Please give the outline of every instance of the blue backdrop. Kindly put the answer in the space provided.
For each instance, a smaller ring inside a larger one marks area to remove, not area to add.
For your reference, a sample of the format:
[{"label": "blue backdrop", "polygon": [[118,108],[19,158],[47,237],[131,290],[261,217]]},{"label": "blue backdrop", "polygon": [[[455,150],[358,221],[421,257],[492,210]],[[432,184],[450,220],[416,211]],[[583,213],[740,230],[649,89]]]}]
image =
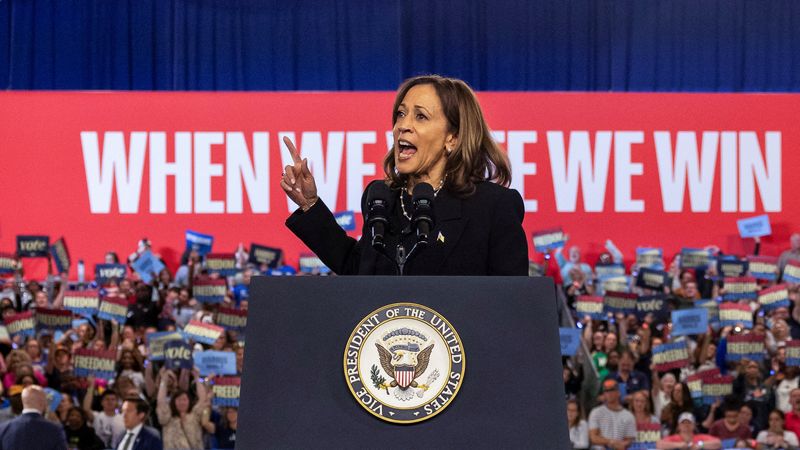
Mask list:
[{"label": "blue backdrop", "polygon": [[435,72],[462,78],[479,90],[694,91],[800,91],[800,0],[516,0],[492,1],[418,0],[321,0],[315,1],[191,0],[0,0],[0,86],[15,89],[229,90],[394,90],[402,79],[415,74]]}]

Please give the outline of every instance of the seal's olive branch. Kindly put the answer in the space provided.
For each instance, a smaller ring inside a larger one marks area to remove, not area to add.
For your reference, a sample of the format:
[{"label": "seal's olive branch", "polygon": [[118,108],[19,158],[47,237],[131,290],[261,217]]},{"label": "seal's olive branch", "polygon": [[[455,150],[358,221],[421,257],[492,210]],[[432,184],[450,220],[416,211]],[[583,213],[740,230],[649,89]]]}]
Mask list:
[{"label": "seal's olive branch", "polygon": [[373,364],[371,368],[371,379],[375,388],[382,389],[386,390],[387,395],[389,394],[388,389],[390,386],[385,383],[386,379],[381,375],[377,366]]}]

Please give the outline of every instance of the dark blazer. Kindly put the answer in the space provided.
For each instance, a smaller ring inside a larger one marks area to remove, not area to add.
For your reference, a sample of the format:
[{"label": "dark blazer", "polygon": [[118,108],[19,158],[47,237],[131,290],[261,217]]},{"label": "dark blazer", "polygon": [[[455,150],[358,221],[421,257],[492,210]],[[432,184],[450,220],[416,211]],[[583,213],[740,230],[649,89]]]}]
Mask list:
[{"label": "dark blazer", "polygon": [[34,413],[27,413],[0,425],[0,450],[13,450],[17,449],[34,450],[40,450],[67,449],[65,433],[62,427],[45,419],[42,415]]},{"label": "dark blazer", "polygon": [[[143,426],[130,449],[133,450],[163,450],[163,443],[159,432],[154,428],[147,426]],[[113,444],[113,448],[116,449],[125,437],[127,430],[125,432],[115,437]]]},{"label": "dark blazer", "polygon": [[[435,224],[428,246],[409,258],[404,269],[405,275],[513,275],[526,276],[528,272],[528,255],[527,240],[522,225],[524,210],[522,198],[517,191],[489,182],[481,182],[476,185],[476,192],[471,196],[461,199],[442,189],[433,202]],[[395,275],[399,272],[394,261],[398,242],[403,242],[408,252],[412,246],[415,236],[402,233],[408,226],[408,221],[402,214],[398,191],[394,191],[393,201],[389,206],[389,229],[385,238],[388,256],[378,253],[370,244],[371,231],[364,225],[360,242],[350,238],[337,224],[332,213],[321,199],[305,213],[300,208],[287,219],[286,225],[296,235],[334,272],[341,275]],[[366,192],[362,197],[362,211],[367,211]],[[407,197],[405,204],[407,213],[411,214],[411,203]],[[367,190],[375,183],[383,181],[373,181]]]}]

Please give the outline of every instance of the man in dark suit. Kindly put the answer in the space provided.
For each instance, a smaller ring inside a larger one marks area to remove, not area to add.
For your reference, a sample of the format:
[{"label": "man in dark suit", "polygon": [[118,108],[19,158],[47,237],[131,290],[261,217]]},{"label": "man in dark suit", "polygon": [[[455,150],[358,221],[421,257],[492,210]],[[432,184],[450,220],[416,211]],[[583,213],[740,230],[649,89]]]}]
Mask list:
[{"label": "man in dark suit", "polygon": [[118,450],[163,450],[163,444],[160,436],[157,430],[143,424],[149,416],[150,408],[146,401],[135,397],[125,399],[122,408],[123,421],[126,429],[124,434],[117,436],[114,441],[114,448]]},{"label": "man in dark suit", "polygon": [[48,406],[45,392],[39,386],[34,385],[24,388],[22,394],[23,409],[21,416],[0,425],[0,450],[6,449],[47,450],[67,448],[65,434],[62,427],[45,419],[43,415]]}]

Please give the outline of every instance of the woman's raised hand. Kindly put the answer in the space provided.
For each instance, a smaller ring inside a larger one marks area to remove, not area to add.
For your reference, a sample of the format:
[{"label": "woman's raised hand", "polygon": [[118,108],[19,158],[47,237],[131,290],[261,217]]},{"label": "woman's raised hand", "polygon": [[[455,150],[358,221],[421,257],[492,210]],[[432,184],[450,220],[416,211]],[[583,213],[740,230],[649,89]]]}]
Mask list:
[{"label": "woman's raised hand", "polygon": [[280,184],[283,189],[289,198],[306,212],[318,199],[316,185],[313,176],[308,167],[308,163],[307,159],[300,159],[298,152],[291,140],[284,136],[283,140],[289,151],[293,161],[293,165],[286,165]]}]

